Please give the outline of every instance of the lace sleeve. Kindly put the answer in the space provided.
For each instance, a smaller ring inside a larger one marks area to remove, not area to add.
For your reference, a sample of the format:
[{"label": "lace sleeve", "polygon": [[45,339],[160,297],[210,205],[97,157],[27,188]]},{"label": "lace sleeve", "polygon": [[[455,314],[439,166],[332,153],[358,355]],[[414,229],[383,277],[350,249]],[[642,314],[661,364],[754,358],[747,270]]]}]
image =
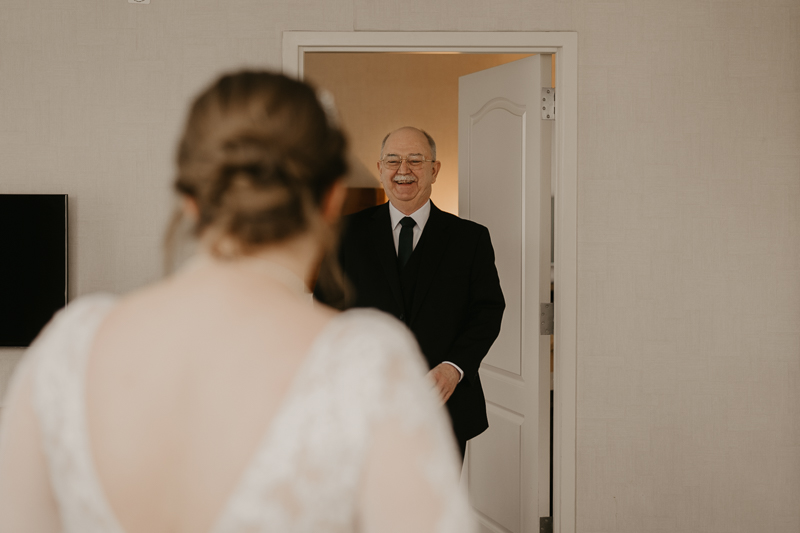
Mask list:
[{"label": "lace sleeve", "polygon": [[4,403],[0,428],[0,531],[59,531],[60,527],[55,499],[50,487],[46,462],[41,445],[41,436],[33,405],[33,360],[27,354],[16,368],[12,382]]},{"label": "lace sleeve", "polygon": [[0,424],[0,531],[57,531],[61,529],[56,501],[49,482],[49,475],[46,458],[42,446],[42,435],[35,407],[35,372],[41,356],[42,338],[53,336],[55,327],[51,321],[24,355],[15,368],[4,402]]},{"label": "lace sleeve", "polygon": [[[52,469],[53,443],[68,424],[59,424],[64,397],[61,387],[43,387],[43,375],[59,375],[62,382],[72,377],[59,371],[86,348],[86,336],[94,331],[88,326],[87,317],[102,316],[112,300],[104,294],[81,298],[56,314],[32,344],[15,370],[5,402],[0,427],[0,531],[61,531],[64,526],[60,511],[58,490],[54,489],[53,484],[61,472]],[[73,479],[66,479],[68,490],[74,491]],[[45,394],[47,401],[42,401]]]},{"label": "lace sleeve", "polygon": [[383,361],[376,369],[378,373],[375,391],[370,438],[366,451],[359,498],[358,520],[361,530],[367,532],[464,533],[474,531],[474,525],[466,494],[459,483],[461,462],[448,418],[433,389],[433,384],[424,377],[427,369],[414,339],[406,329],[387,317],[379,316],[369,330],[381,337],[381,353],[376,359]]}]

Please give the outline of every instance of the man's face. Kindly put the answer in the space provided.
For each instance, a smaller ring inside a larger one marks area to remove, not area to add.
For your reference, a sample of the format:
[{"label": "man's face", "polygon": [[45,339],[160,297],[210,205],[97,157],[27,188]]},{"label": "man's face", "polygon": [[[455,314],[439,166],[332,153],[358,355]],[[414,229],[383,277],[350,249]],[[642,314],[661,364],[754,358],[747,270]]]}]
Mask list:
[{"label": "man's face", "polygon": [[[436,180],[440,167],[440,162],[425,162],[418,168],[411,169],[404,160],[398,169],[388,169],[382,162],[378,162],[381,183],[391,203],[400,211],[407,215],[411,214],[420,208],[429,200],[432,189],[432,185]],[[430,146],[424,134],[414,128],[403,128],[392,133],[386,141],[383,152],[383,160],[390,156],[404,159],[413,156],[422,157],[426,159],[432,159]]]}]

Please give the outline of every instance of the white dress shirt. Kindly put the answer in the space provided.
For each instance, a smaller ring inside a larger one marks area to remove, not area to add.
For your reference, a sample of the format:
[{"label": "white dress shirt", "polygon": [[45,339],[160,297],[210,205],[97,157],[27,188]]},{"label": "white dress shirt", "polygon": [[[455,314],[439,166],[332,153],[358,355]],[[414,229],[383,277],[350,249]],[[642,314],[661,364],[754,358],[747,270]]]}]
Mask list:
[{"label": "white dress shirt", "polygon": [[397,254],[399,250],[399,238],[402,227],[400,222],[404,217],[409,216],[414,219],[416,224],[413,228],[413,233],[412,250],[415,248],[419,240],[430,215],[431,209],[431,203],[429,199],[422,207],[410,215],[406,215],[401,212],[389,202],[390,218],[393,231],[394,247]]},{"label": "white dress shirt", "polygon": [[[406,215],[401,212],[389,201],[390,218],[392,226],[392,231],[395,249],[396,253],[399,253],[399,242],[400,232],[402,228],[400,222],[404,217],[409,216],[414,219],[416,224],[413,228],[413,233],[412,250],[415,249],[430,215],[431,209],[431,203],[429,199],[425,204],[412,214]],[[460,375],[459,382],[463,379],[464,371],[457,365],[449,361],[442,361],[457,369]]]}]

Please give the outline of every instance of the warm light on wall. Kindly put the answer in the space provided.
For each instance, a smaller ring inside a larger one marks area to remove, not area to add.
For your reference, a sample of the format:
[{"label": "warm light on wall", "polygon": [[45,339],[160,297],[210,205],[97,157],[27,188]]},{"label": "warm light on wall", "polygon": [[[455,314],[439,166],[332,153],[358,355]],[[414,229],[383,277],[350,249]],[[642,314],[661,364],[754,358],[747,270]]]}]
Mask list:
[{"label": "warm light on wall", "polygon": [[[425,130],[433,136],[437,144],[437,157],[442,163],[441,171],[433,189],[432,200],[440,209],[458,214],[458,77],[523,58],[530,54],[393,53],[306,53],[304,57],[304,77],[331,92],[337,104],[342,122],[349,135],[353,155],[361,164],[358,171],[365,169],[377,180],[378,175],[377,166],[381,142],[386,133],[405,125],[412,125]],[[370,183],[361,176],[357,183]]]}]

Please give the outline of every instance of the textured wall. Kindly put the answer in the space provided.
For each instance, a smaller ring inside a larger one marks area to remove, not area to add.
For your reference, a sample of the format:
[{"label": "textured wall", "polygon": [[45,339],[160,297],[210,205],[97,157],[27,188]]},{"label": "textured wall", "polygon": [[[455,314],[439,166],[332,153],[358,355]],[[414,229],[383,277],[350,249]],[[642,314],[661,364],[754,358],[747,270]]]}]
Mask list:
[{"label": "textured wall", "polygon": [[[160,231],[171,207],[168,192],[172,149],[188,97],[220,70],[247,64],[279,67],[282,30],[499,30],[570,30],[579,32],[578,469],[578,532],[800,532],[800,4],[795,0],[726,1],[668,0],[593,2],[586,0],[438,0],[385,0],[221,1],[152,0],[150,5],[131,5],[122,0],[2,0],[0,19],[0,183],[2,192],[65,192],[71,194],[73,295],[96,290],[123,291],[158,276]],[[17,352],[0,355],[9,367]]]},{"label": "textured wall", "polygon": [[580,532],[693,531],[701,532],[800,531],[800,48],[800,3],[795,2],[676,2],[584,4],[573,19],[580,33],[579,156],[578,520]]}]

